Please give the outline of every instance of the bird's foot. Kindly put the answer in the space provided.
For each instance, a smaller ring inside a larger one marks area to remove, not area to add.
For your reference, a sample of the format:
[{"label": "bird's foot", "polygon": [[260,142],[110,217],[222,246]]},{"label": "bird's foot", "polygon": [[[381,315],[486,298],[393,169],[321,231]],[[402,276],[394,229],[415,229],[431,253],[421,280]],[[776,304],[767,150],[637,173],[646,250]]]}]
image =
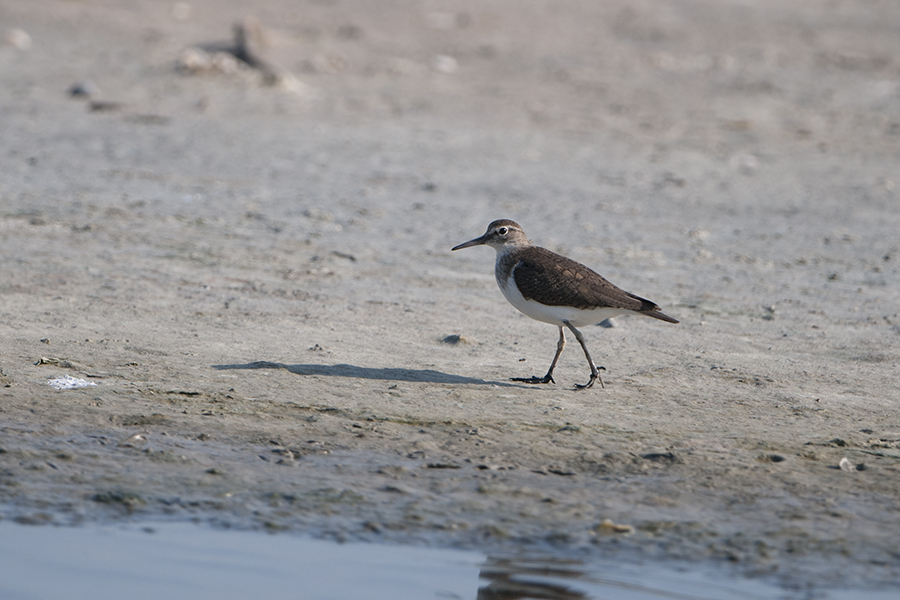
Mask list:
[{"label": "bird's foot", "polygon": [[513,381],[531,384],[540,384],[555,383],[555,382],[550,374],[548,374],[542,378],[535,376],[528,378],[512,378],[509,380]]},{"label": "bird's foot", "polygon": [[575,388],[578,390],[591,388],[594,385],[595,381],[600,381],[601,388],[605,388],[602,379],[599,374],[599,370],[606,370],[605,367],[599,366],[601,367],[597,367],[598,371],[591,374],[589,382],[586,384],[575,384]]}]

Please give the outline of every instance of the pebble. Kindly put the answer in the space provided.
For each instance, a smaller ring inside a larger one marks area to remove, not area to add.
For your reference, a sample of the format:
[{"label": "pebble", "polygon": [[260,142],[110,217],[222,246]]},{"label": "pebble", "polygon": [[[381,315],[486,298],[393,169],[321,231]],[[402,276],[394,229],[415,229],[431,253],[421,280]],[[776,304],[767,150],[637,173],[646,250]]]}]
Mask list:
[{"label": "pebble", "polygon": [[605,519],[593,528],[594,532],[599,535],[610,535],[621,534],[628,535],[634,533],[634,528],[629,525],[616,524],[611,519]]},{"label": "pebble", "polygon": [[99,95],[100,90],[93,81],[88,80],[74,83],[67,89],[70,96],[79,98],[95,96]]},{"label": "pebble", "polygon": [[433,61],[433,67],[436,71],[447,74],[452,74],[457,72],[459,67],[458,61],[453,57],[445,55],[437,55]]},{"label": "pebble", "polygon": [[3,44],[20,50],[26,50],[30,48],[32,44],[32,40],[30,35],[22,29],[14,28],[7,31],[3,39]]}]

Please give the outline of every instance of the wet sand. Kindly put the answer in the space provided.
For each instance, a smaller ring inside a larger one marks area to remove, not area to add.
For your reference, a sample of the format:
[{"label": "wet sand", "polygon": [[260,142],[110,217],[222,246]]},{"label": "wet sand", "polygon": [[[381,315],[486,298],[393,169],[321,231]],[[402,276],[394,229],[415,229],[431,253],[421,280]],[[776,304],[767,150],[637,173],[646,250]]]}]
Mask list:
[{"label": "wet sand", "polygon": [[[900,173],[900,59],[896,47],[900,9],[889,3],[758,2],[454,3],[445,7],[399,2],[258,2],[251,16],[243,3],[203,0],[186,4],[7,0],[0,8],[0,113],[4,168],[0,196],[0,515],[29,523],[72,523],[162,517],[329,536],[476,548],[552,548],[557,552],[715,562],[778,581],[789,588],[898,584],[896,533],[900,527],[900,285]],[[498,218],[514,218],[538,244],[582,261],[625,289],[653,300],[681,324],[623,317],[612,327],[583,329],[607,386],[576,393],[589,371],[573,339],[562,356],[553,385],[534,388],[508,379],[544,373],[555,350],[557,330],[519,314],[504,300],[493,279],[493,252],[485,248],[448,252]],[[263,26],[265,57],[289,76],[271,86],[262,72],[235,62],[193,71],[185,68],[184,49],[228,47],[234,22],[250,16]],[[46,383],[65,374],[97,385],[59,392]],[[70,95],[74,83],[91,94]]]}]

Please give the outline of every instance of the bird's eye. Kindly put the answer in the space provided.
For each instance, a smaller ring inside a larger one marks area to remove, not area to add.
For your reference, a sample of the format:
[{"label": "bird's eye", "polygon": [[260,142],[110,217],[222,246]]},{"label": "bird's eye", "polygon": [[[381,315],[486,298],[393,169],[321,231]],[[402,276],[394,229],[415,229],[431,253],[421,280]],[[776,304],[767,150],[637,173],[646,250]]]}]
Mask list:
[{"label": "bird's eye", "polygon": [[506,227],[502,227],[497,230],[498,234],[502,235],[506,235],[508,232],[508,228]]}]

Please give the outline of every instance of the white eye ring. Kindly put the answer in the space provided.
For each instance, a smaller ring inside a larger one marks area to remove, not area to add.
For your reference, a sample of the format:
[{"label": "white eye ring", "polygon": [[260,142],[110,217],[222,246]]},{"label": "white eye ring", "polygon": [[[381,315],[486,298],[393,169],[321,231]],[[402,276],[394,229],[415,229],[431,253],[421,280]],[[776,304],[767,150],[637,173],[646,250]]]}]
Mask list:
[{"label": "white eye ring", "polygon": [[506,227],[502,227],[497,230],[500,235],[506,235],[508,232],[508,228]]}]

